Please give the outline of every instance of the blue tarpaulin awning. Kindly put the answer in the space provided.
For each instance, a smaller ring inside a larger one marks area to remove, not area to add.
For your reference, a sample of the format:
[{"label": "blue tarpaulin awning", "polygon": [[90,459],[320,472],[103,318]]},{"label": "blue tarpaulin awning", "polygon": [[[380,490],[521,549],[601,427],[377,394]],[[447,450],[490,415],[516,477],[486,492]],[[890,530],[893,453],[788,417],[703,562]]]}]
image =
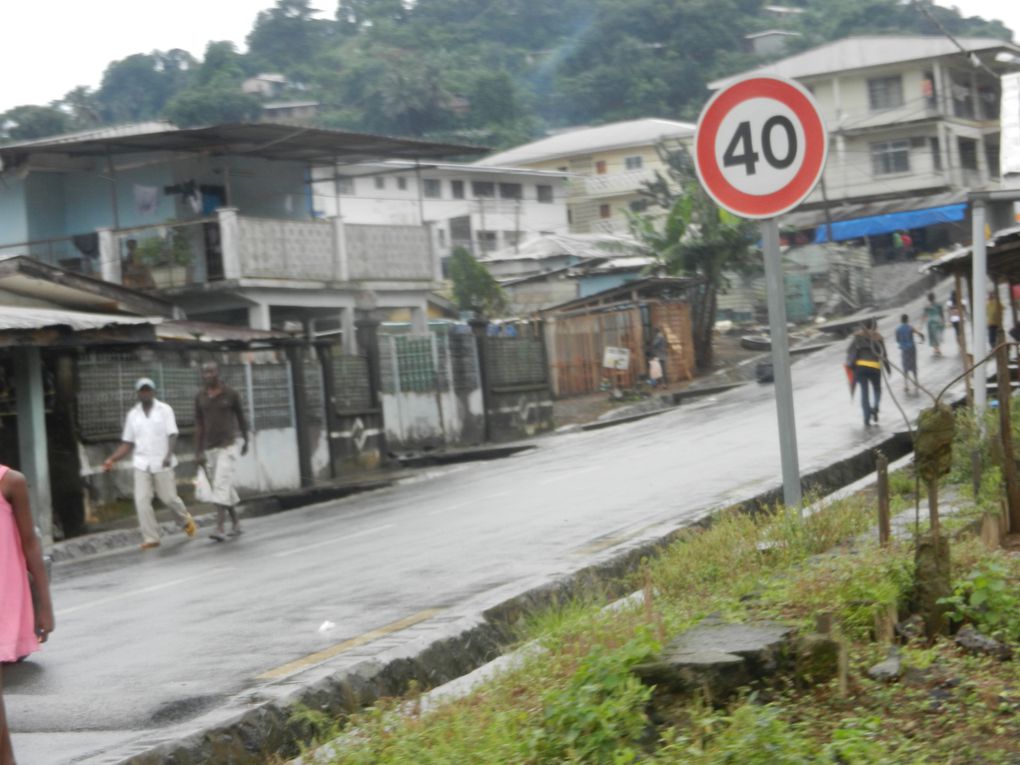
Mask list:
[{"label": "blue tarpaulin awning", "polygon": [[[831,224],[833,241],[841,241],[919,228],[940,223],[960,222],[966,217],[967,203],[959,203],[924,209],[889,213],[835,222]],[[828,241],[827,227],[823,225],[816,228],[815,244]]]}]

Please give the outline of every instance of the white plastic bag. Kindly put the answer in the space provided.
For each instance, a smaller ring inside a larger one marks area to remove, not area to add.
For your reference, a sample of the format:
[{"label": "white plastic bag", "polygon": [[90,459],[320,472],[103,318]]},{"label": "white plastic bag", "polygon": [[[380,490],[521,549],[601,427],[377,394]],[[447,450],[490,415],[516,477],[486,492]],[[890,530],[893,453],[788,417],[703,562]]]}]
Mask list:
[{"label": "white plastic bag", "polygon": [[208,503],[213,502],[214,495],[213,490],[204,466],[199,466],[197,472],[195,482],[195,500],[199,502]]}]

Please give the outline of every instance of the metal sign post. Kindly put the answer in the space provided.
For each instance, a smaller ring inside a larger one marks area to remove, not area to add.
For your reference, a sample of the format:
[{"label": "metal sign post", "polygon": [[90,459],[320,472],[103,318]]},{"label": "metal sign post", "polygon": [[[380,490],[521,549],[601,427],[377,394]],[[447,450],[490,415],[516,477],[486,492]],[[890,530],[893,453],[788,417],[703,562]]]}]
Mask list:
[{"label": "metal sign post", "polygon": [[810,193],[821,177],[827,154],[827,133],[812,95],[796,82],[772,76],[750,76],[734,82],[711,97],[699,118],[695,141],[695,166],[703,187],[719,206],[739,216],[761,220],[768,307],[785,505],[798,508],[802,497],[800,481],[788,342],[786,328],[785,291],[780,250],[777,216],[795,207]]},{"label": "metal sign post", "polygon": [[779,227],[775,217],[761,220],[760,229],[762,236],[775,396],[777,411],[784,495],[784,502],[787,507],[799,507],[802,497],[792,389],[792,380],[786,323],[785,294],[779,239]]}]

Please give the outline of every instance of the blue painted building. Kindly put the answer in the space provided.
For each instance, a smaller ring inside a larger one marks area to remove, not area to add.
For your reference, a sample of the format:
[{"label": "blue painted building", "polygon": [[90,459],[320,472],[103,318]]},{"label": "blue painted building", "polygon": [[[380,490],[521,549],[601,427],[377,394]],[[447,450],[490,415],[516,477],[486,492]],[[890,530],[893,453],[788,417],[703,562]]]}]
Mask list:
[{"label": "blue painted building", "polygon": [[312,167],[391,158],[430,159],[476,151],[466,147],[272,124],[224,125],[185,129],[156,121],[0,146],[0,255],[24,255],[80,273],[169,297],[192,317],[271,329],[296,320],[307,330],[341,330],[346,344],[352,343],[356,310],[409,310],[414,323],[424,328],[427,294],[442,278],[426,225],[350,225],[340,215],[324,221],[315,217],[310,181]]}]

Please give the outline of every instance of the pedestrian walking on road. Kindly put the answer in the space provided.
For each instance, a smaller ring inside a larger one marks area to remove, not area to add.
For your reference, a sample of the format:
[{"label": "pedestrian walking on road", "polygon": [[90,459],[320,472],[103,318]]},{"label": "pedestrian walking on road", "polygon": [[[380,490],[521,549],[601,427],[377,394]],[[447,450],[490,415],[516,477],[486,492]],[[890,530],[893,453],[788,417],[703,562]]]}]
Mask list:
[{"label": "pedestrian walking on road", "polygon": [[928,295],[928,303],[924,309],[924,315],[929,343],[935,356],[942,356],[940,347],[941,343],[941,337],[945,322],[943,309],[942,305],[937,302],[935,294],[931,291]]},{"label": "pedestrian walking on road", "polygon": [[861,398],[864,424],[867,428],[872,422],[877,424],[881,394],[881,372],[883,364],[888,372],[889,364],[883,338],[876,328],[875,319],[866,319],[861,329],[854,334],[847,352],[847,366],[853,370],[855,383],[861,390]]},{"label": "pedestrian walking on road", "polygon": [[[0,464],[0,663],[15,662],[36,651],[54,629],[54,618],[47,574],[29,503],[27,482],[22,474]],[[3,678],[0,666],[0,765],[14,765],[14,757],[3,699]]]},{"label": "pedestrian walking on road", "polygon": [[197,526],[177,492],[174,468],[177,462],[174,452],[179,432],[173,408],[155,397],[155,383],[149,378],[141,378],[134,384],[139,403],[127,413],[121,444],[103,464],[104,472],[112,471],[114,463],[131,453],[134,472],[134,502],[143,538],[142,549],[152,549],[160,546],[159,528],[152,505],[153,494],[171,510],[178,524],[190,538],[197,533]]},{"label": "pedestrian walking on road", "polygon": [[946,305],[948,311],[950,323],[952,325],[958,346],[962,345],[961,337],[963,325],[963,320],[966,316],[968,305],[966,299],[960,300],[955,290],[952,290]]},{"label": "pedestrian walking on road", "polygon": [[240,501],[234,485],[235,466],[238,456],[238,434],[242,440],[240,455],[246,455],[249,446],[247,425],[242,402],[238,392],[221,381],[218,365],[214,362],[206,362],[201,369],[203,387],[195,398],[195,442],[196,460],[200,470],[205,470],[212,490],[212,500],[217,509],[217,528],[209,537],[215,541],[225,541],[225,517],[229,513],[232,525],[231,536],[242,533],[235,505]]},{"label": "pedestrian walking on road", "polygon": [[895,337],[901,351],[901,361],[904,378],[904,392],[909,393],[910,389],[910,375],[913,374],[915,389],[920,389],[917,373],[917,354],[914,339],[916,335],[923,343],[925,335],[910,325],[908,314],[901,314],[901,324],[896,328]]}]

